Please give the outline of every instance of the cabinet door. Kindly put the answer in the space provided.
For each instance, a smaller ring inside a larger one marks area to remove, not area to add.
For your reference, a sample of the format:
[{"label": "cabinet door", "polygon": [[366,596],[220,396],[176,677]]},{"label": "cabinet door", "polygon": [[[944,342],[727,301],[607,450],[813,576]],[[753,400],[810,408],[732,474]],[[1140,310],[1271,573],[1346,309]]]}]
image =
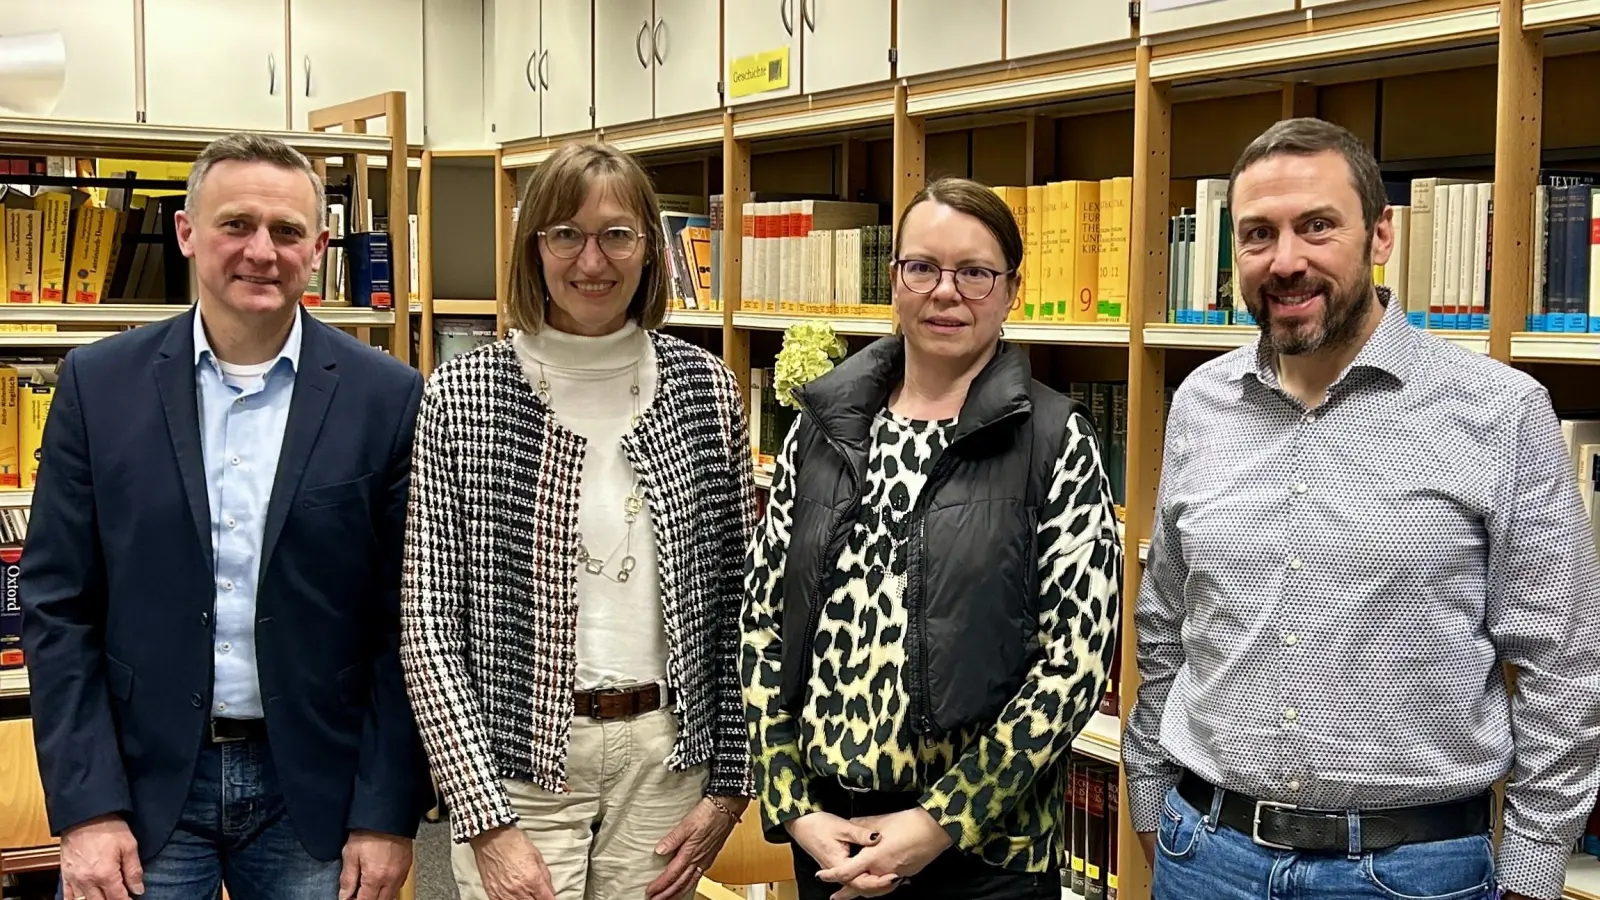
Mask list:
[{"label": "cabinet door", "polygon": [[[719,77],[725,84],[727,104],[731,106],[797,95],[801,87],[801,71],[802,35],[800,0],[729,0],[724,5],[725,27],[724,54]],[[730,73],[730,63],[738,58],[788,47],[790,64],[787,88],[736,97]]]},{"label": "cabinet door", "polygon": [[592,129],[594,63],[592,37],[592,12],[590,0],[542,0],[542,34],[540,58],[536,67],[542,98],[542,130],[544,135],[559,135]]},{"label": "cabinet door", "polygon": [[283,130],[288,116],[287,57],[284,0],[144,0],[146,116],[149,123],[252,130]]},{"label": "cabinet door", "polygon": [[484,100],[486,94],[483,67],[484,53],[484,0],[424,0],[424,48],[426,143],[429,148],[483,148],[489,146]]},{"label": "cabinet door", "polygon": [[801,0],[801,22],[804,29],[804,88],[807,93],[819,92],[891,80],[889,56],[892,40],[892,0]]},{"label": "cabinet door", "polygon": [[[52,118],[128,122],[136,121],[135,9],[133,0],[0,0],[0,29],[6,35],[60,32],[65,47],[66,67],[62,91],[53,110],[48,115]],[[0,96],[1,115],[31,115],[21,110],[14,113]]]},{"label": "cabinet door", "polygon": [[1056,0],[1009,0],[1006,15],[1006,52],[1008,60],[1075,49],[1113,41],[1131,39],[1132,33],[1126,0],[1090,0],[1064,4]]},{"label": "cabinet door", "polygon": [[[1000,61],[1002,56],[1003,0],[927,0],[919,3],[903,5],[898,18],[898,76],[907,77]],[[1053,4],[1058,11],[1068,4]]]},{"label": "cabinet door", "polygon": [[655,116],[668,117],[717,109],[720,104],[717,49],[720,45],[721,9],[717,0],[655,0],[656,17],[651,37],[655,59]]},{"label": "cabinet door", "polygon": [[602,127],[651,119],[653,115],[652,90],[652,0],[606,0],[595,9],[594,42],[595,49],[594,76],[595,124]]},{"label": "cabinet door", "polygon": [[506,142],[536,137],[541,134],[541,93],[538,89],[538,67],[541,32],[539,0],[494,0],[493,19],[494,49],[494,103],[490,130],[492,142]]},{"label": "cabinet door", "polygon": [[[406,92],[407,143],[422,145],[425,119],[422,0],[291,0],[291,40],[295,59],[293,108],[296,129],[307,129],[309,110],[324,108],[394,90]],[[387,123],[377,119],[368,124],[369,133],[388,133]]]}]

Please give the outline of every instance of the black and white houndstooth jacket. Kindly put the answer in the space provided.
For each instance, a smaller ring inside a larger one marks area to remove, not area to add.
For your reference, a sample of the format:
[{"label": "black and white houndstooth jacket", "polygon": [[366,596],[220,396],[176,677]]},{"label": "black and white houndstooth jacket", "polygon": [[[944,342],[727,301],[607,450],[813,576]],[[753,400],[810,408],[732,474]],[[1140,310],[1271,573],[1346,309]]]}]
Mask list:
[{"label": "black and white houndstooth jacket", "polygon": [[[436,780],[451,813],[456,841],[517,820],[500,778],[527,780],[555,793],[563,790],[573,704],[576,628],[579,484],[585,440],[560,426],[528,385],[509,337],[454,358],[437,369],[426,386],[418,417],[407,521],[402,601],[402,656],[409,694]],[[659,371],[656,397],[624,444],[649,503],[654,522],[667,638],[669,684],[676,689],[681,735],[668,764],[676,771],[709,762],[709,793],[750,797],[749,749],[738,670],[743,556],[757,520],[746,417],[736,379],[716,356],[674,337],[651,331]]]}]

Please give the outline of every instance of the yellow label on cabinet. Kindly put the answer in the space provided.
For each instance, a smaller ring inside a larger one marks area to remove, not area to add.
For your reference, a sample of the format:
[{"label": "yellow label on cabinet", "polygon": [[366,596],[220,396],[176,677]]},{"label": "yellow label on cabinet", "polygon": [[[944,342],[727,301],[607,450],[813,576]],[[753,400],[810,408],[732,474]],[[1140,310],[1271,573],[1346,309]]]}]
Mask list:
[{"label": "yellow label on cabinet", "polygon": [[734,59],[729,64],[729,97],[739,97],[788,88],[789,82],[789,47],[784,47]]}]

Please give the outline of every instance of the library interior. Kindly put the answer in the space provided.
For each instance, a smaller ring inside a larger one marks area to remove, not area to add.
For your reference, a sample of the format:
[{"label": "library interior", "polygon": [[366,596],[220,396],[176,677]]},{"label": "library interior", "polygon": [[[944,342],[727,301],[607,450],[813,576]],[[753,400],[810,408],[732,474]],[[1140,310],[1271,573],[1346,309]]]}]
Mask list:
[{"label": "library interior", "polygon": [[[518,195],[543,162],[572,140],[600,139],[639,160],[658,192],[671,272],[665,330],[717,355],[746,397],[757,492],[768,490],[779,445],[797,411],[777,399],[773,366],[792,327],[820,322],[854,352],[895,329],[889,263],[895,225],[909,200],[932,179],[954,174],[990,185],[1013,211],[1025,243],[1021,299],[1004,323],[1004,340],[1024,350],[1035,378],[1090,408],[1112,485],[1126,557],[1118,661],[1103,701],[1068,753],[1062,897],[1149,900],[1151,868],[1126,817],[1119,738],[1138,685],[1133,618],[1161,472],[1165,411],[1177,386],[1197,367],[1258,337],[1234,278],[1227,180],[1243,148],[1277,120],[1310,115],[1346,127],[1374,151],[1394,214],[1395,252],[1373,272],[1418,327],[1530,374],[1548,389],[1572,453],[1574,484],[1593,518],[1600,508],[1600,258],[1585,249],[1600,241],[1600,119],[1590,106],[1600,75],[1600,0],[291,0],[0,0],[0,189],[3,193],[5,291],[0,316],[0,454],[11,448],[12,474],[0,476],[0,597],[15,598],[45,418],[68,351],[176,315],[194,302],[191,270],[173,231],[193,159],[212,140],[238,130],[272,134],[307,155],[325,184],[331,245],[303,300],[310,314],[428,375],[449,359],[505,337]],[[53,897],[60,846],[45,817],[18,609],[0,607],[0,897]],[[790,849],[764,841],[754,802],[694,892],[706,900],[796,897]],[[446,824],[429,817],[403,898],[454,898]],[[1600,810],[1569,860],[1566,897],[1600,900]]]}]

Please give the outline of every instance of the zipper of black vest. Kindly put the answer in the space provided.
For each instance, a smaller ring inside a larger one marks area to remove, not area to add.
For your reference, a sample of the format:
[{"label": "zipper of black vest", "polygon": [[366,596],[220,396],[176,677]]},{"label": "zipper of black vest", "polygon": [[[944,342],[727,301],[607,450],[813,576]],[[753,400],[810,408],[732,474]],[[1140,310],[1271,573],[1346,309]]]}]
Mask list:
[{"label": "zipper of black vest", "polygon": [[802,642],[802,657],[805,669],[801,683],[803,691],[812,673],[814,662],[813,658],[814,638],[820,619],[820,596],[822,587],[831,576],[832,569],[827,561],[833,559],[833,566],[837,566],[837,552],[835,548],[844,534],[855,510],[861,502],[861,482],[848,454],[838,441],[822,424],[820,418],[798,395],[794,395],[802,411],[811,418],[817,429],[843,460],[852,484],[853,501],[843,514],[836,514],[828,535],[819,571],[813,583],[808,608],[808,623]]},{"label": "zipper of black vest", "polygon": [[909,544],[911,558],[908,565],[908,623],[910,640],[906,649],[909,657],[909,671],[915,673],[917,691],[913,691],[913,714],[919,733],[931,738],[932,729],[927,637],[924,560],[926,541],[926,515],[929,499],[953,467],[953,447],[946,447],[935,464],[921,490],[911,512],[911,520],[914,524],[914,539]]}]

